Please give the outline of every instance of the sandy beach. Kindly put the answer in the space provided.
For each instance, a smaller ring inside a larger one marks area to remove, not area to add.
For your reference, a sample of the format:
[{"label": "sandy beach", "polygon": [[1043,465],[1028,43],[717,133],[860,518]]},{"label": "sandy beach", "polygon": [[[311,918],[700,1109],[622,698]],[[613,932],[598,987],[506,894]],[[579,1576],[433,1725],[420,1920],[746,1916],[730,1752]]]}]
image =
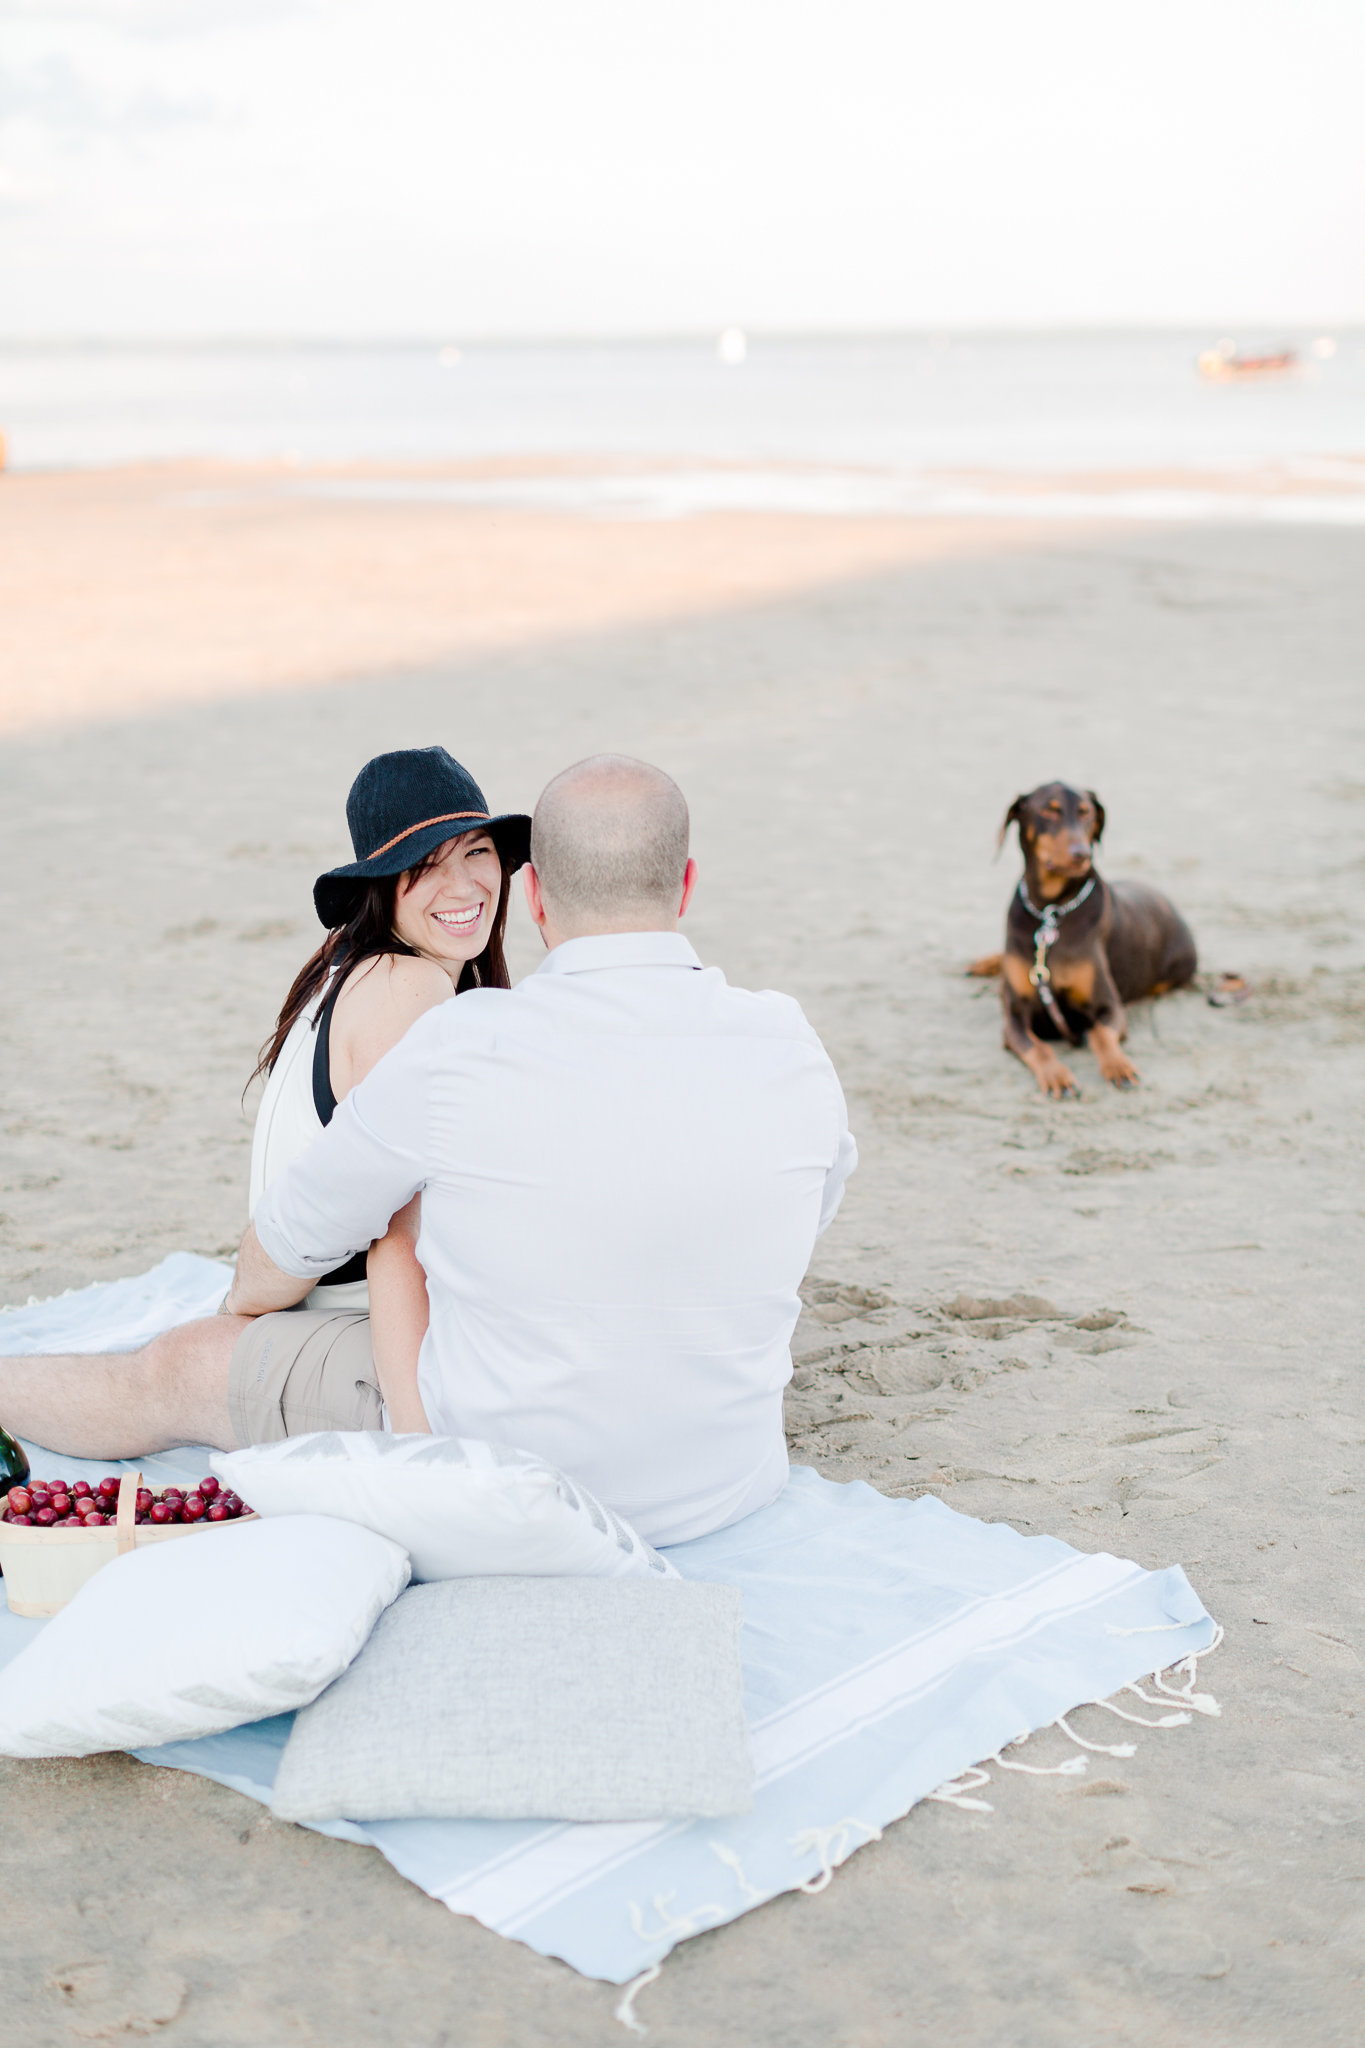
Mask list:
[{"label": "sandy beach", "polygon": [[[678,1950],[639,2007],[655,2047],[856,2048],[951,2039],[966,2048],[1356,2043],[1365,1981],[1361,1712],[1364,1413],[1359,1376],[1365,1009],[1365,774],[1359,740],[1365,529],[802,517],[732,513],[665,522],[295,494],[281,471],[200,465],[0,478],[5,647],[0,699],[5,982],[0,1298],[11,1303],[143,1269],[174,1248],[228,1255],[243,1228],[253,1095],[241,1091],[286,987],[315,940],[311,879],[344,853],[343,796],[358,765],[381,748],[441,741],[470,765],[498,807],[528,806],[555,768],[606,747],[659,761],[688,793],[701,878],[688,935],[735,982],[797,995],[842,1074],[862,1164],[812,1270],[788,1409],[794,1459],[1155,1567],[1180,1562],[1228,1638],[1200,1672],[1223,1716],[1147,1733],[1085,1708],[1074,1724],[1098,1742],[1132,1734],[1138,1753],[1078,1781],[995,1774],[990,1815],[922,1804],[812,1898],[790,1895]],[[446,1912],[367,1850],[288,1827],[222,1786],[112,1757],[0,1768],[0,1995],[13,2037],[40,2044],[146,2033],[197,2048],[399,2040],[420,2048],[546,2048],[622,2042],[615,1993]],[[995,992],[961,970],[997,943],[1018,860],[991,850],[1013,795],[1055,775],[1097,790],[1109,813],[1101,868],[1167,889],[1196,931],[1203,969],[1246,974],[1252,999],[1221,1011],[1197,987],[1133,1017],[1139,1091],[1107,1092],[1080,1053],[1081,1101],[1049,1104],[1001,1049]],[[509,937],[515,975],[534,966],[539,946],[518,904]],[[1057,1733],[1036,1739],[1040,1762],[1067,1753]]]}]

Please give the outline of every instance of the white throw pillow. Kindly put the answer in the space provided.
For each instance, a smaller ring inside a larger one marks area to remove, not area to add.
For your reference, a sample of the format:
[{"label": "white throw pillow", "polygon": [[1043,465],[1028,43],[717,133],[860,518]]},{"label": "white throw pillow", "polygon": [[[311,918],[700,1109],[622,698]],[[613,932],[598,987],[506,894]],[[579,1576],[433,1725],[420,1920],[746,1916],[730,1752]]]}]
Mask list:
[{"label": "white throw pillow", "polygon": [[264,1517],[308,1511],[348,1520],[396,1540],[410,1553],[414,1580],[429,1581],[469,1576],[676,1577],[676,1571],[619,1518],[551,1464],[530,1453],[480,1441],[419,1434],[320,1432],[212,1456],[212,1470]]},{"label": "white throw pillow", "polygon": [[344,1521],[303,1515],[222,1528],[124,1555],[99,1571],[0,1674],[0,1754],[19,1757],[80,1756],[111,1750],[141,1748],[215,1733],[310,1703],[357,1656],[380,1614],[409,1583],[409,1560],[398,1545]]}]

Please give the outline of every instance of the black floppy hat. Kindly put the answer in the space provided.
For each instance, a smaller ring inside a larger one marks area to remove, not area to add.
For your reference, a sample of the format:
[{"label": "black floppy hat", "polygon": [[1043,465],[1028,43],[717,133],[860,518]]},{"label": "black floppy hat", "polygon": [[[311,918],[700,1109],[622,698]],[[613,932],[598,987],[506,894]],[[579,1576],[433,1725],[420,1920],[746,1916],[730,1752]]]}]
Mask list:
[{"label": "black floppy hat", "polygon": [[359,883],[404,872],[445,841],[475,831],[487,831],[494,840],[505,870],[512,873],[529,859],[531,818],[524,814],[491,815],[485,797],[468,771],[441,746],[388,752],[369,761],[356,777],[347,799],[347,817],[356,858],[321,875],[314,884],[314,901],[319,920],[329,929],[345,922],[356,904]]}]

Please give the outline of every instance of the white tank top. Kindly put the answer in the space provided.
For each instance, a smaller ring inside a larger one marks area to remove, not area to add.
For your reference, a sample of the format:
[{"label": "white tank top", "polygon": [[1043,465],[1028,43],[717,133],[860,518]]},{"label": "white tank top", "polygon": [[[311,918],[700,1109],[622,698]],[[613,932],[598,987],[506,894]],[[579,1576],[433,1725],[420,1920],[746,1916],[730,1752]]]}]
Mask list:
[{"label": "white tank top", "polygon": [[[267,1080],[254,1127],[249,1190],[249,1213],[253,1215],[264,1190],[324,1129],[313,1096],[314,1022],[328,992],[326,988],[291,1027],[280,1055]],[[363,1280],[340,1285],[317,1285],[300,1305],[317,1310],[336,1308],[368,1310],[368,1284]]]}]

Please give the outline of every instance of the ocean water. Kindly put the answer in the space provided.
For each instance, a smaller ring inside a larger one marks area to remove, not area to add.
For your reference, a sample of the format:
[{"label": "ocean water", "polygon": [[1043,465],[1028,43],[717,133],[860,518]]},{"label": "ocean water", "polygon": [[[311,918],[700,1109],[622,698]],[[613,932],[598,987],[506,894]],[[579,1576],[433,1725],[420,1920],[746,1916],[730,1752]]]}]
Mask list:
[{"label": "ocean water", "polygon": [[[1258,471],[1275,468],[1299,503],[1284,516],[1355,518],[1365,486],[1365,334],[1340,334],[1325,360],[1311,355],[1311,335],[1240,337],[1245,347],[1286,340],[1304,351],[1304,368],[1289,377],[1220,384],[1199,377],[1194,359],[1217,338],[1206,333],[750,338],[744,361],[723,361],[713,340],[625,343],[338,346],[0,347],[0,424],[14,469],[34,470],[201,457],[317,463],[430,463],[497,458],[608,458],[632,473],[628,479],[547,474],[496,483],[431,482],[445,494],[668,516],[719,504],[838,511],[1001,510],[1001,479],[1063,473],[1073,484],[1071,510],[1086,510],[1085,478],[1109,471],[1213,470],[1254,498]],[[1170,514],[1172,501],[1155,485],[1137,495],[1155,517]],[[1177,493],[1190,516],[1208,516],[1198,492]]]}]

